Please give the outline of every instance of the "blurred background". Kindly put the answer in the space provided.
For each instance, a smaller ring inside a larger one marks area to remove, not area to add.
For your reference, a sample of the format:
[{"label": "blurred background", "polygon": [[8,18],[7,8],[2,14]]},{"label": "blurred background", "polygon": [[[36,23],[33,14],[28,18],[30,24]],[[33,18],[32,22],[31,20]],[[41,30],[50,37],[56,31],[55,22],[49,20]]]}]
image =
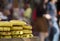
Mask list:
[{"label": "blurred background", "polygon": [[[34,3],[38,2],[39,4],[40,0],[0,0],[0,21],[4,21],[17,20],[21,20],[26,22],[27,23],[32,25],[33,24],[32,21],[33,21],[32,18],[32,14],[35,7],[36,6],[38,6]],[[56,4],[57,6],[57,19],[58,21],[57,22],[59,26],[60,29],[60,0],[58,0]],[[29,9],[27,11],[26,8],[29,7]],[[25,13],[26,13],[26,14],[25,15]],[[29,14],[28,15],[28,13],[29,13]],[[38,34],[37,33],[37,35],[38,35]],[[59,37],[59,39],[60,39],[60,38]]]}]

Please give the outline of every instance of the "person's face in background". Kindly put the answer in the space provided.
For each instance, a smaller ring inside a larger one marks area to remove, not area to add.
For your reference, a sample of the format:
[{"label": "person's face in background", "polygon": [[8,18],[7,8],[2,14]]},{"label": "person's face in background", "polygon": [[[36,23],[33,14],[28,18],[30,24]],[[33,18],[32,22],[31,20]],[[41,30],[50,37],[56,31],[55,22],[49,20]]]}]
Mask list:
[{"label": "person's face in background", "polygon": [[44,0],[44,3],[47,3],[48,1],[49,0]]},{"label": "person's face in background", "polygon": [[53,0],[56,2],[57,2],[57,0]]},{"label": "person's face in background", "polygon": [[58,1],[56,0],[52,0],[53,3],[56,3]]},{"label": "person's face in background", "polygon": [[31,5],[27,3],[23,5],[25,6],[24,7],[25,9],[29,7]]}]

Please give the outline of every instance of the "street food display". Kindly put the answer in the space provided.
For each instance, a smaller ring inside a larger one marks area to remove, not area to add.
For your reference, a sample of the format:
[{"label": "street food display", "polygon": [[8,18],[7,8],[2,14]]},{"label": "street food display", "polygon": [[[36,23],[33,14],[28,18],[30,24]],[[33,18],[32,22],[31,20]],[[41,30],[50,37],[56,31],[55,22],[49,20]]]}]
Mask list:
[{"label": "street food display", "polygon": [[0,21],[0,38],[32,38],[33,37],[32,30],[32,26],[27,24],[26,22],[17,20],[13,20],[9,21]]}]

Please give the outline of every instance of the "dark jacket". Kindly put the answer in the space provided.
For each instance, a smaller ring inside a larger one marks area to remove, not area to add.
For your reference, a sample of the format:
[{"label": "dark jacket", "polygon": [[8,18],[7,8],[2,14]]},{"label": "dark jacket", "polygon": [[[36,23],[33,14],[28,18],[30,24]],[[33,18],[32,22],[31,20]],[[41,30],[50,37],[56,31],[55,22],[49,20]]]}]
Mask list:
[{"label": "dark jacket", "polygon": [[46,8],[44,8],[39,6],[35,9],[37,10],[36,14],[37,12],[36,16],[38,17],[42,17],[44,13],[45,15],[46,13]]}]

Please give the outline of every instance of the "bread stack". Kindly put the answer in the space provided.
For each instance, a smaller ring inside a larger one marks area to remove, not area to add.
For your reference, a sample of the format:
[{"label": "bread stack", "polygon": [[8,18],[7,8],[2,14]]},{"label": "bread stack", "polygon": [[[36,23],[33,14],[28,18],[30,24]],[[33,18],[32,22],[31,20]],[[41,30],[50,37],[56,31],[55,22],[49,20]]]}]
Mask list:
[{"label": "bread stack", "polygon": [[27,24],[26,23],[22,21],[16,20],[11,20],[10,22],[12,25],[11,31],[13,39],[14,38],[22,38],[20,36],[24,35],[23,34],[23,25]]},{"label": "bread stack", "polygon": [[32,32],[32,26],[26,24],[26,22],[17,20],[11,20],[10,22],[12,25],[11,32],[12,30],[12,37],[15,38],[29,38],[33,37]]},{"label": "bread stack", "polygon": [[33,37],[32,32],[32,26],[31,25],[27,25],[26,22],[17,20],[10,20],[12,21],[7,22],[9,21],[1,21],[0,24],[0,38],[29,38]]},{"label": "bread stack", "polygon": [[0,38],[11,38],[11,27],[12,25],[7,21],[1,21],[0,24]]},{"label": "bread stack", "polygon": [[29,38],[33,37],[32,32],[32,26],[28,25],[24,25],[23,28],[23,33],[24,33],[23,37],[25,38]]}]

